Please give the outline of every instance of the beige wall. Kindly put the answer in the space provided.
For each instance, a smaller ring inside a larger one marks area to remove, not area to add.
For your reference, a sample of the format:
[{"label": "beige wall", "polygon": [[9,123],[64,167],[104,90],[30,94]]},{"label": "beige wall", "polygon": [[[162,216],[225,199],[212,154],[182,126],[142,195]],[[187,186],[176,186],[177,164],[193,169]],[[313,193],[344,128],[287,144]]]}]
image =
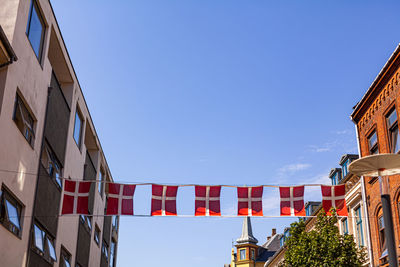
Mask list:
[{"label": "beige wall", "polygon": [[[0,97],[4,91],[0,109],[0,170],[20,171],[31,174],[8,173],[0,171],[0,183],[5,185],[25,206],[22,221],[22,239],[18,238],[0,225],[0,260],[2,266],[25,266],[31,222],[31,218],[37,175],[38,167],[47,98],[47,90],[50,84],[51,75],[53,68],[60,80],[61,86],[71,107],[65,164],[63,171],[63,176],[82,180],[83,174],[83,165],[85,161],[86,148],[83,140],[82,149],[78,148],[73,138],[75,110],[78,104],[85,121],[84,125],[88,124],[93,134],[94,144],[100,149],[95,155],[95,163],[98,174],[101,165],[111,178],[111,176],[98,139],[87,107],[58,28],[54,15],[48,0],[37,0],[46,24],[46,30],[41,65],[36,57],[25,33],[29,13],[30,1],[6,0],[0,0],[0,24],[3,28],[18,58],[16,62],[0,70]],[[33,148],[28,144],[12,119],[15,96],[18,89],[35,118],[35,140]],[[75,255],[77,238],[78,216],[64,216],[59,219],[58,232],[55,246],[58,259],[60,255],[61,242],[72,255],[71,267],[75,265]],[[92,229],[90,266],[100,266],[100,249],[93,240],[93,227]],[[104,214],[104,201],[97,192],[96,197],[94,211],[99,214]],[[102,230],[103,224],[103,217],[93,217],[93,226],[95,222]],[[86,127],[84,127],[82,137],[84,141]]]}]

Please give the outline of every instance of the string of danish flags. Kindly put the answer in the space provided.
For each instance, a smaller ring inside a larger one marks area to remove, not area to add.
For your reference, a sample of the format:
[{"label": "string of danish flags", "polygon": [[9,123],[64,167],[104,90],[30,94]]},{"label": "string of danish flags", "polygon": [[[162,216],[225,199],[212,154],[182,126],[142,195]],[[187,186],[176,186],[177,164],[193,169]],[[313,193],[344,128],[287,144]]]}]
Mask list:
[{"label": "string of danish flags", "polygon": [[[61,215],[68,214],[80,214],[89,215],[89,209],[88,209],[90,189],[93,181],[82,181],[64,180]],[[135,190],[137,185],[129,184],[108,183],[108,189],[106,192],[108,198],[106,210],[106,215],[134,215],[134,208],[133,204]],[[151,216],[177,216],[176,202],[179,185],[169,185],[151,184],[152,188],[151,207]],[[200,185],[195,185],[195,216],[221,216],[220,201],[221,189],[221,185],[210,186]],[[238,207],[237,216],[263,216],[262,201],[264,186],[253,186],[249,187],[237,187],[237,195]],[[280,216],[306,216],[304,204],[304,191],[305,185],[299,186],[285,186],[279,187],[280,197]],[[329,216],[331,208],[335,208],[338,216],[348,216],[345,199],[345,184],[335,186],[321,185],[322,201],[322,207]]]}]

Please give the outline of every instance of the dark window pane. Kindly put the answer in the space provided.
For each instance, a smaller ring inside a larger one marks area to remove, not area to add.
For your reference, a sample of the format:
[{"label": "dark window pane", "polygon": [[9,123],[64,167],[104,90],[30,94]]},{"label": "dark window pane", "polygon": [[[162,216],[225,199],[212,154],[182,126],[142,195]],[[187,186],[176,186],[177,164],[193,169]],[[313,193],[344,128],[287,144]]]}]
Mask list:
[{"label": "dark window pane", "polygon": [[397,116],[395,108],[388,116],[387,118],[388,126],[391,127],[397,120]]},{"label": "dark window pane", "polygon": [[377,137],[376,133],[374,133],[370,136],[369,141],[369,147],[372,148],[377,142]]},{"label": "dark window pane", "polygon": [[77,145],[80,147],[81,137],[81,130],[82,122],[77,110],[75,118],[74,135],[74,139]]},{"label": "dark window pane", "polygon": [[35,5],[32,0],[31,14],[28,26],[27,33],[29,39],[33,49],[38,59],[40,59],[42,46],[43,41],[42,41],[44,34],[44,26],[39,15],[36,5]]}]

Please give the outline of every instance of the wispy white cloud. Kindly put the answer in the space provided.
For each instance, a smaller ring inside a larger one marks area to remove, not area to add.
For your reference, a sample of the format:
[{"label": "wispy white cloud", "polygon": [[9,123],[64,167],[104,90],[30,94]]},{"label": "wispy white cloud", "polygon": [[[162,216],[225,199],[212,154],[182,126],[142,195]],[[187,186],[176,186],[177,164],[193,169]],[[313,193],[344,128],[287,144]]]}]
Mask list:
[{"label": "wispy white cloud", "polygon": [[346,135],[353,134],[354,132],[354,130],[352,131],[348,129],[343,129],[345,130],[340,130],[334,131],[335,134],[340,135]]},{"label": "wispy white cloud", "polygon": [[278,169],[278,173],[281,174],[294,173],[296,172],[305,170],[310,168],[311,166],[311,164],[305,163],[293,163],[295,164],[291,164],[285,165],[282,167]]}]

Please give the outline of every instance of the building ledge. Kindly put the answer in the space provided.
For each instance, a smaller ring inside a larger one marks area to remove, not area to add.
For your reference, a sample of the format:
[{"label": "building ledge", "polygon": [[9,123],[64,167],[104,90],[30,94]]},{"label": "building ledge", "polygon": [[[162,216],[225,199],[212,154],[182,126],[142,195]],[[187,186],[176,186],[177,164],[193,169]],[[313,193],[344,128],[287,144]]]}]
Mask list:
[{"label": "building ledge", "polygon": [[17,60],[17,57],[13,49],[12,48],[10,43],[1,26],[0,24],[0,68],[10,64]]}]

